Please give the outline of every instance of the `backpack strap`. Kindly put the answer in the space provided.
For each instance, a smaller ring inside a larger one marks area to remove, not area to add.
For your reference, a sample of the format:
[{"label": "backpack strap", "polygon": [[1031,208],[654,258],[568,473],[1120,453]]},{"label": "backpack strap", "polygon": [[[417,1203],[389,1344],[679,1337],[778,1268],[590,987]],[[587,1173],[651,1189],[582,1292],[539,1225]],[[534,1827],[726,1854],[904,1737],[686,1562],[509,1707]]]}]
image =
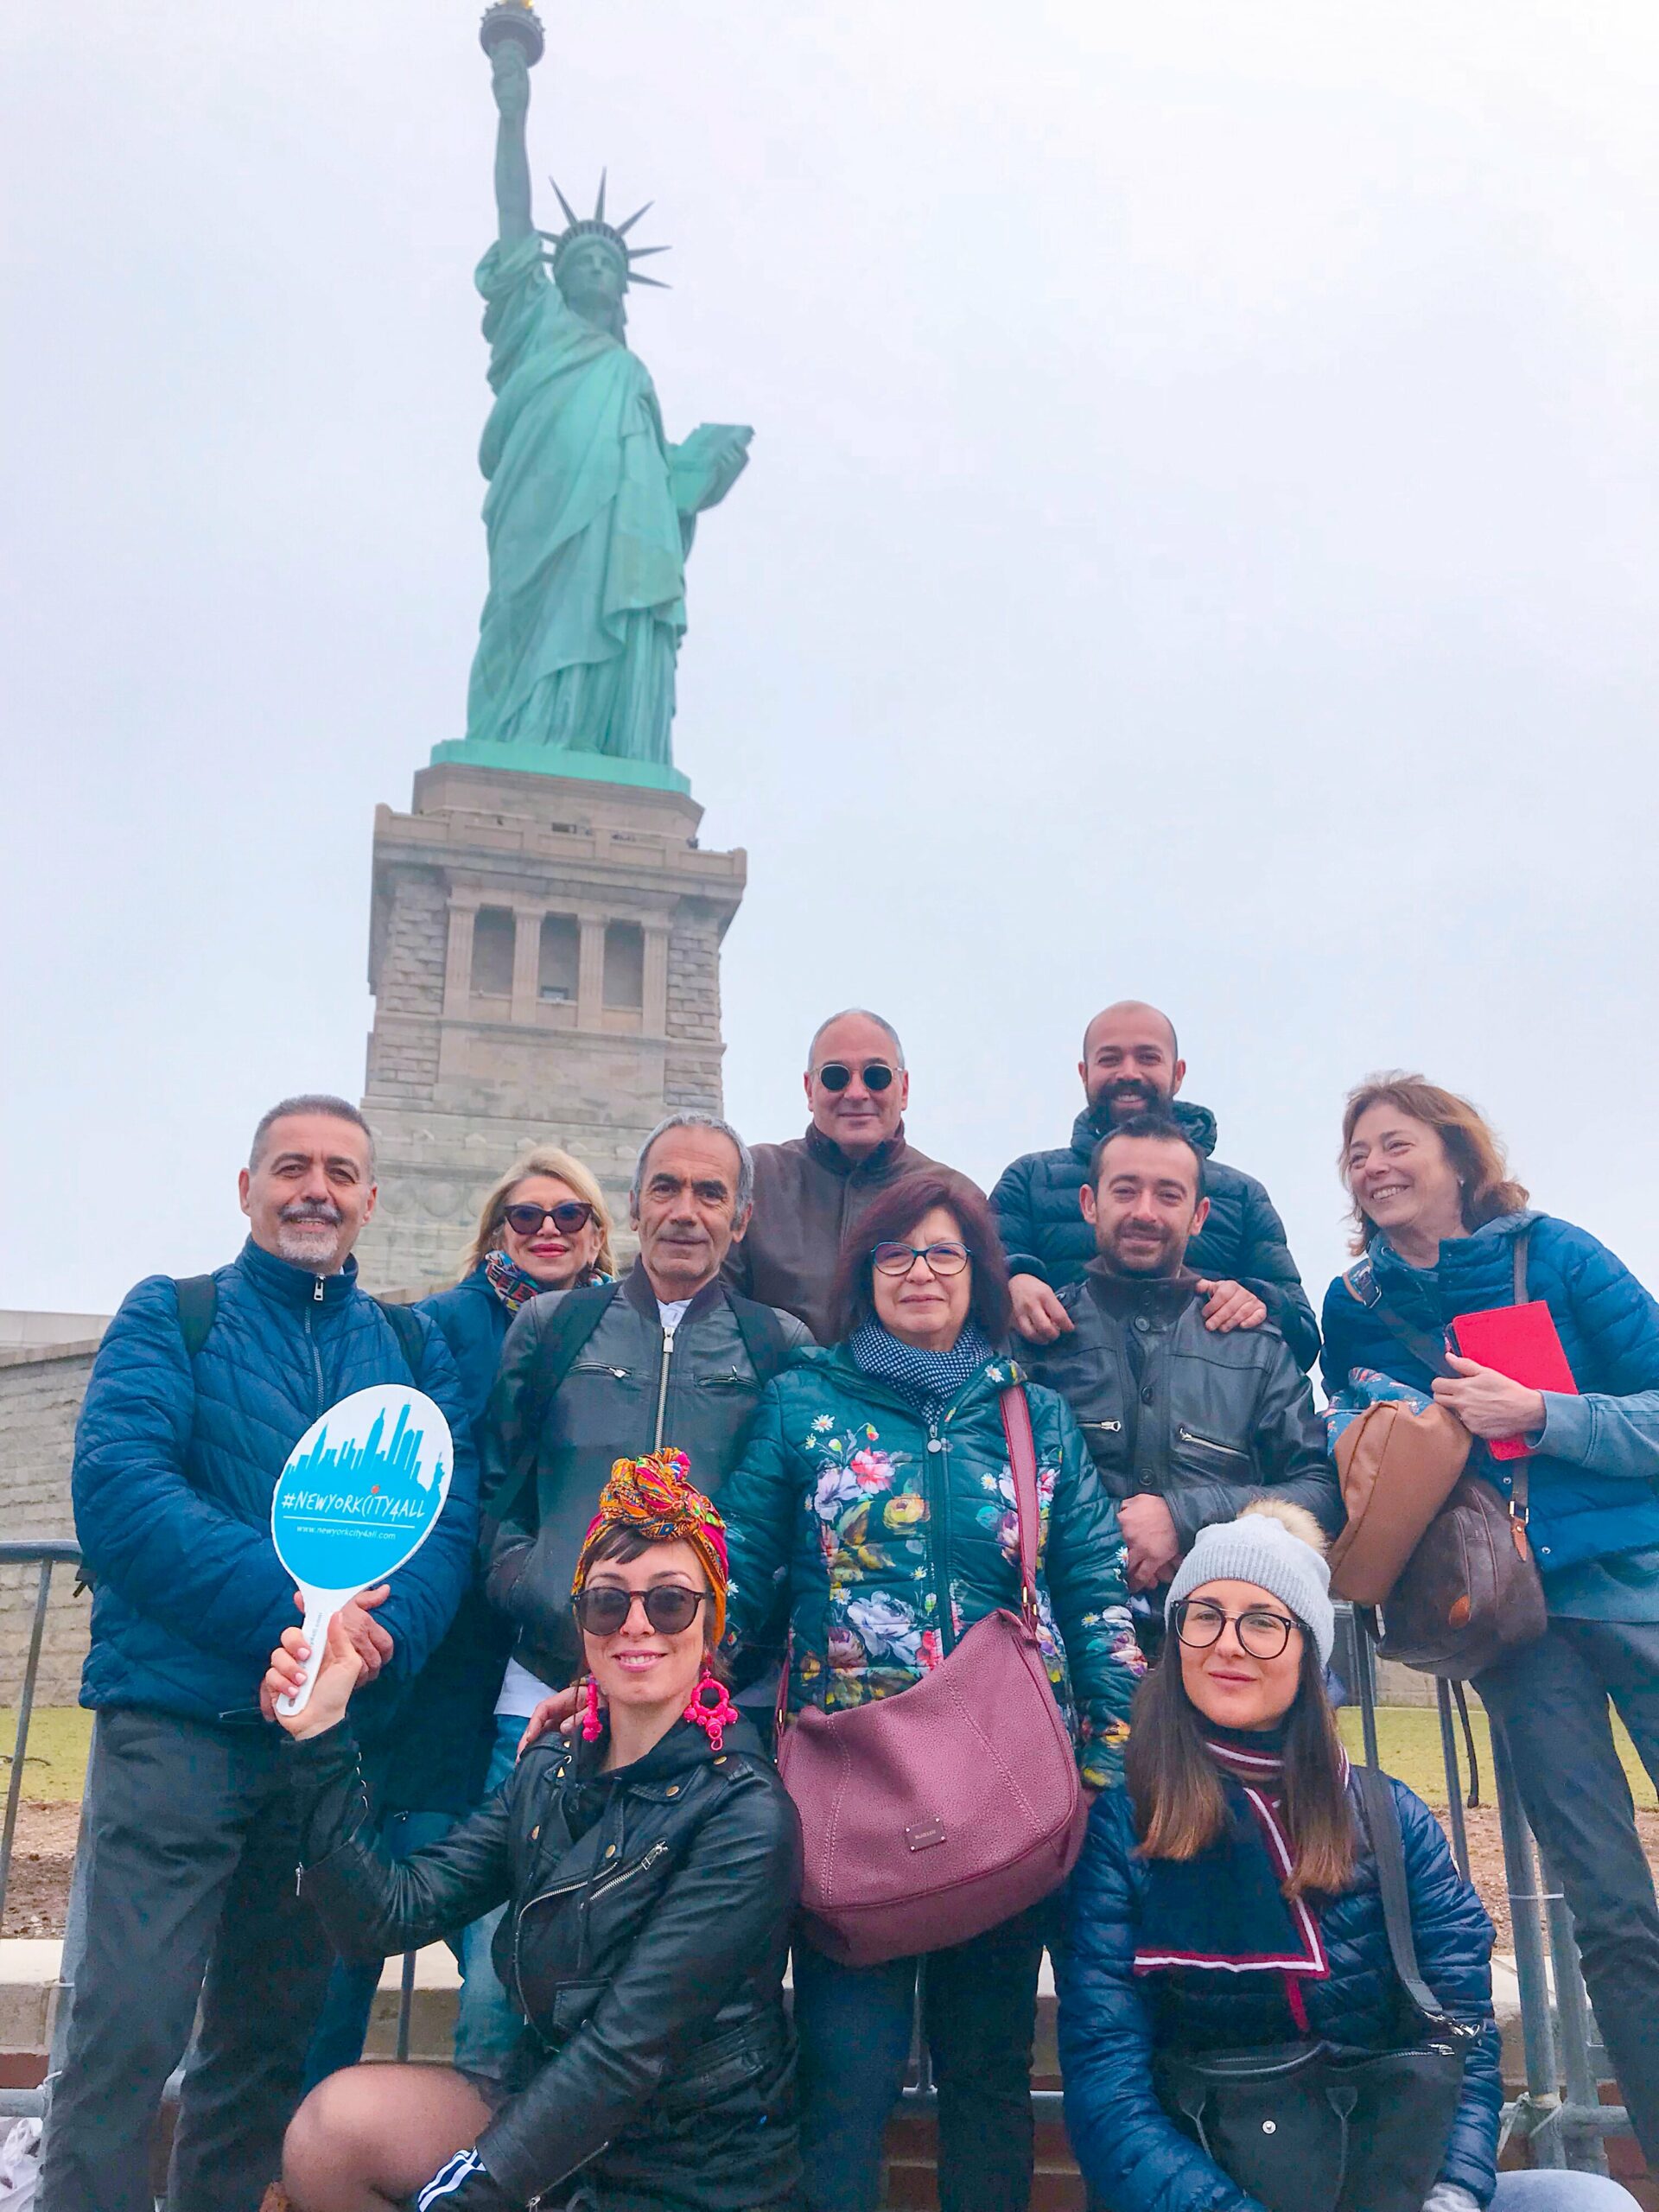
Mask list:
[{"label": "backpack strap", "polygon": [[[1510,1463],[1510,1506],[1512,1519],[1524,1530],[1529,1517],[1529,1455],[1522,1455]],[[1528,1303],[1528,1268],[1531,1225],[1526,1226],[1515,1239],[1512,1249],[1513,1272],[1513,1303],[1517,1306]]]},{"label": "backpack strap", "polygon": [[518,1415],[519,1432],[524,1441],[519,1464],[497,1498],[487,1502],[488,1518],[496,1525],[510,1517],[537,1481],[537,1443],[550,1415],[553,1399],[620,1289],[620,1279],[607,1283],[589,1285],[567,1292],[541,1331],[536,1363],[524,1378]]},{"label": "backpack strap", "polygon": [[411,1383],[418,1387],[418,1378],[424,1350],[425,1337],[419,1317],[413,1306],[375,1299],[374,1302],[391,1330],[409,1372]]},{"label": "backpack strap", "polygon": [[770,1306],[728,1289],[728,1300],[746,1353],[762,1386],[789,1365],[792,1354],[777,1312]]},{"label": "backpack strap", "polygon": [[202,1349],[215,1323],[218,1302],[216,1276],[209,1274],[175,1281],[179,1329],[188,1357],[194,1362]]}]

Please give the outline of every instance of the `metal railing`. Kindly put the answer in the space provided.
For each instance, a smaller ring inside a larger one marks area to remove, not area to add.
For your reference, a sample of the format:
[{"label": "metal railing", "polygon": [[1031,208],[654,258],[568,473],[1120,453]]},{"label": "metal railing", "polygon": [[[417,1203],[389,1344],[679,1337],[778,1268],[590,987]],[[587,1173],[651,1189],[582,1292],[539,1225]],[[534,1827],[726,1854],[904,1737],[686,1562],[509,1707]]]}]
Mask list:
[{"label": "metal railing", "polygon": [[[1599,2102],[1599,2082],[1611,2076],[1592,2021],[1567,1908],[1559,1884],[1550,1879],[1524,1817],[1501,1731],[1494,1719],[1491,1737],[1521,2010],[1526,2088],[1503,2108],[1503,2133],[1523,2135],[1540,2166],[1606,2172],[1604,2139],[1632,2132],[1624,2107]],[[62,1540],[0,1541],[0,1565],[39,1569],[0,1834],[0,1929],[3,1920],[54,1569],[79,1565],[79,1546]],[[78,1841],[54,2000],[46,2079],[37,2090],[0,2090],[0,2117],[42,2116],[62,2063],[74,1974],[85,1946],[85,1874],[84,1828]],[[1468,1878],[1470,1865],[1456,1733],[1447,1686],[1436,1686],[1452,1843],[1459,1870]],[[1366,1758],[1379,1764],[1374,1652],[1357,1618],[1351,1639],[1344,1637],[1344,1656],[1351,1659]],[[396,2041],[397,2060],[409,2059],[415,1986],[415,1954],[403,1959]],[[905,2092],[906,2104],[929,2105],[935,2096],[925,2044],[917,2054],[917,2079]],[[1060,2094],[1039,2090],[1032,2099],[1040,2114],[1058,2111]],[[168,2094],[176,2096],[182,2069],[168,2083]]]},{"label": "metal railing", "polygon": [[[1494,1788],[1499,1818],[1520,2005],[1525,2088],[1503,2107],[1500,2144],[1516,2133],[1528,2140],[1536,2165],[1606,2174],[1605,2138],[1633,2133],[1624,2107],[1599,2102],[1599,2082],[1613,2077],[1593,2022],[1568,1909],[1559,1881],[1552,1878],[1524,1816],[1501,1725],[1488,1713]],[[1462,1777],[1450,1685],[1435,1682],[1452,1854],[1465,1880],[1471,1874]],[[1356,1682],[1366,1760],[1378,1765],[1374,1650],[1357,1614],[1353,1643]]]},{"label": "metal railing", "polygon": [[[54,1568],[79,1567],[80,1554],[77,1543],[65,1540],[0,1541],[0,1567],[37,1567],[38,1577],[22,1683],[0,1838],[0,1932],[3,1929],[45,1628]],[[0,2118],[43,2117],[49,2098],[51,2082],[61,2069],[67,2025],[71,1967],[79,1954],[84,1923],[84,1855],[79,1836],[58,1976],[53,1986],[48,2071],[41,2088],[32,2090],[0,2090]]]}]

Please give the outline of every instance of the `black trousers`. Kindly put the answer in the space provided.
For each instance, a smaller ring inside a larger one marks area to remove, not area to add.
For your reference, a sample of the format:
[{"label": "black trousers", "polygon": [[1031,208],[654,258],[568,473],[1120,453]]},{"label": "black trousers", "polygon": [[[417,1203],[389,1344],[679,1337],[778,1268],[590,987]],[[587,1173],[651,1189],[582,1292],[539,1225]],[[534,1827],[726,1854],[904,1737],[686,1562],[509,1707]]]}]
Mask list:
[{"label": "black trousers", "polygon": [[168,2181],[169,2212],[252,2212],[279,2170],[282,2135],[298,2101],[305,2050],[322,2000],[333,1953],[315,1912],[296,1896],[297,1838],[272,1731],[197,1725],[148,1709],[99,1713],[87,1789],[87,1949],[75,1978],[64,2072],[54,2088],[42,2170],[41,2212],[149,2212],[149,2163],[152,2132],[167,2077],[184,2055],[200,2002],[200,2038],[184,2088]]},{"label": "black trousers", "polygon": [[1491,1719],[1502,1727],[1527,1817],[1570,1907],[1589,1995],[1638,2139],[1650,2165],[1659,2163],[1659,1904],[1634,1819],[1632,1800],[1611,1730],[1609,1700],[1617,1708],[1650,1777],[1659,1784],[1659,1624],[1622,1624],[1551,1618],[1545,1637],[1516,1651],[1475,1684]]}]

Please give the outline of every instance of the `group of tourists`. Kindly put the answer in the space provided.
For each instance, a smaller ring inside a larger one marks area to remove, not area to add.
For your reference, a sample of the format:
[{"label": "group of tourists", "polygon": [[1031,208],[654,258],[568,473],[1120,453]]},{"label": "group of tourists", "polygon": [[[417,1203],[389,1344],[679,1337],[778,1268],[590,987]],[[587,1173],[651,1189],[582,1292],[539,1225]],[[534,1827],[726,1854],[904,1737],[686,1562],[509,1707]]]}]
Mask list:
[{"label": "group of tourists", "polygon": [[[1330,1541],[1344,1528],[1344,1495],[1309,1370],[1335,1407],[1381,1389],[1445,1414],[1494,1497],[1524,1503],[1547,1624],[1475,1679],[1573,1918],[1592,2000],[1637,2139],[1659,2171],[1659,1915],[1609,1707],[1659,1782],[1659,1305],[1594,1236],[1531,1209],[1476,1109],[1419,1077],[1374,1078],[1350,1096],[1340,1149],[1357,1255],[1314,1315],[1267,1191],[1223,1163],[1163,1013],[1124,1001],[1088,1024],[1071,1142],[1015,1160],[990,1193],[908,1144],[909,1071],[892,1027],[865,1011],[837,1014],[810,1040],[803,1136],[753,1148],[710,1114],[671,1114],[642,1147],[629,1196],[630,1266],[597,1181],[563,1150],[528,1151],[489,1192],[459,1282],[410,1306],[363,1292],[352,1249],[375,1204],[373,1138],[355,1107],[328,1096],[288,1098],[261,1119],[239,1185],[248,1242],[212,1279],[141,1282],[105,1335],[77,1433],[73,1501],[93,1610],[82,1701],[97,1712],[86,1814],[86,1940],[45,2144],[44,2212],[140,2212],[163,2085],[188,2050],[167,2189],[173,2212],[252,2212],[275,2182],[296,2211],[872,2212],[918,2016],[937,2082],[943,2212],[1020,2212],[1033,2190],[1032,2048],[1043,1953],[1054,1959],[1067,2129],[1093,2201],[1114,2212],[1586,2212],[1629,2198],[1594,2176],[1497,2172],[1501,2095],[1488,1919],[1428,1810],[1402,1784],[1350,1766],[1335,1725]],[[336,1613],[313,1653],[270,1535],[272,1491],[290,1448],[330,1405],[369,1383],[414,1384],[442,1408],[455,1448],[443,1514],[408,1566]],[[960,1691],[969,1670],[1042,1701],[1029,1741],[1058,1737],[1070,1796],[1047,1875],[1003,1842],[996,1715]],[[445,1938],[462,1967],[453,2066],[359,2064],[383,1959]],[[840,1803],[895,1808],[885,1942],[855,1935],[831,1879],[836,1820],[800,1820],[808,1759],[838,1745]],[[1447,1325],[1521,1292],[1548,1306],[1576,1389],[1535,1391],[1451,1351]],[[960,1844],[883,1731],[912,1711],[984,1801],[980,1866],[955,1905],[925,1885]]]}]

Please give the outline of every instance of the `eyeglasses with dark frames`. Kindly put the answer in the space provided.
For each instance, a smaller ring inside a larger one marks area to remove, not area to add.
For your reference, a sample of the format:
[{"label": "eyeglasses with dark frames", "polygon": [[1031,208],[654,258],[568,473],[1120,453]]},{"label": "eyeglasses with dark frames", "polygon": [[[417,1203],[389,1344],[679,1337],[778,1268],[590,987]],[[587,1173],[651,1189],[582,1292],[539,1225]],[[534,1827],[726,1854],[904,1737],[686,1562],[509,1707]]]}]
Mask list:
[{"label": "eyeglasses with dark frames", "polygon": [[893,1278],[908,1275],[918,1259],[925,1261],[933,1275],[948,1278],[960,1274],[967,1266],[971,1256],[970,1249],[957,1241],[945,1240],[920,1248],[899,1242],[882,1242],[871,1249],[871,1262],[875,1271]]},{"label": "eyeglasses with dark frames", "polygon": [[539,1233],[544,1224],[550,1222],[560,1235],[569,1238],[596,1220],[596,1211],[589,1202],[572,1199],[548,1207],[526,1202],[512,1205],[505,1209],[503,1218],[518,1236],[527,1238]]},{"label": "eyeglasses with dark frames", "polygon": [[710,1592],[695,1591],[678,1585],[663,1583],[641,1592],[608,1585],[585,1587],[571,1599],[573,1612],[582,1631],[601,1637],[618,1634],[627,1623],[636,1599],[641,1603],[648,1625],[658,1633],[669,1636],[683,1633],[696,1621],[700,1606],[709,1600]]},{"label": "eyeglasses with dark frames", "polygon": [[1173,1620],[1179,1640],[1189,1648],[1202,1649],[1215,1645],[1227,1624],[1233,1624],[1241,1649],[1248,1655],[1263,1661],[1277,1658],[1287,1649],[1293,1630],[1300,1630],[1301,1624],[1293,1618],[1266,1607],[1250,1608],[1233,1614],[1207,1600],[1185,1599],[1173,1608]]},{"label": "eyeglasses with dark frames", "polygon": [[[838,1094],[849,1087],[855,1070],[847,1063],[832,1061],[823,1065],[817,1072],[817,1080],[830,1092]],[[895,1081],[895,1071],[890,1065],[880,1061],[871,1061],[857,1070],[866,1089],[874,1093],[884,1092]]]}]

